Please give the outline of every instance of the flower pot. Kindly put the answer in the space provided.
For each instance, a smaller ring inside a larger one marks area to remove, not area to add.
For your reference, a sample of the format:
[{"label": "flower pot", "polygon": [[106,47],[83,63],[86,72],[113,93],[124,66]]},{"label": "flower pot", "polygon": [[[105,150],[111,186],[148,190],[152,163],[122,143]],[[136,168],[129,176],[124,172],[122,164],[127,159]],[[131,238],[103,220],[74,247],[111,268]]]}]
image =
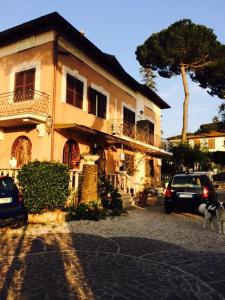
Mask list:
[{"label": "flower pot", "polygon": [[85,164],[92,165],[94,165],[97,160],[99,159],[99,155],[95,155],[87,154],[88,155],[84,155],[83,158],[85,162]]}]

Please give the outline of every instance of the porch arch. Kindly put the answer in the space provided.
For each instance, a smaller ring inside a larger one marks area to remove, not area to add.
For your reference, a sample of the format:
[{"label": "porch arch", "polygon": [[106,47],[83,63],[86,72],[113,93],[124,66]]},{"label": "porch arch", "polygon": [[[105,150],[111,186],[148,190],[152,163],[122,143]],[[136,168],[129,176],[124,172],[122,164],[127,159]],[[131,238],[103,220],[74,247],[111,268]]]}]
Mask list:
[{"label": "porch arch", "polygon": [[21,168],[24,164],[26,164],[31,161],[31,154],[32,146],[31,142],[29,138],[25,136],[19,136],[14,142],[12,146],[11,153],[11,157],[15,157],[15,158],[17,162],[17,168]]},{"label": "porch arch", "polygon": [[67,165],[72,169],[78,167],[79,167],[80,161],[80,151],[78,143],[73,139],[68,139],[64,145],[63,152],[63,163]]}]

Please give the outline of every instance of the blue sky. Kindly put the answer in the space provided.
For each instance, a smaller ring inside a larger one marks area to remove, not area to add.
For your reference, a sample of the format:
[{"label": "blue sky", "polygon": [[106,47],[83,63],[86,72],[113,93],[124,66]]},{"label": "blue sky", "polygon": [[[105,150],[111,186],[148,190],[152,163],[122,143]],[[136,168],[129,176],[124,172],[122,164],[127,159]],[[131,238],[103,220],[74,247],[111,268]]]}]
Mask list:
[{"label": "blue sky", "polygon": [[[127,72],[137,80],[141,82],[141,77],[139,73],[139,65],[136,59],[135,54],[136,47],[141,44],[153,33],[160,31],[176,21],[185,18],[189,18],[194,22],[212,28],[220,41],[225,44],[225,0],[190,0],[186,1],[178,0],[115,0],[111,1],[101,0],[63,0],[28,0],[13,1],[9,0],[1,2],[0,19],[0,31],[1,31],[45,14],[55,11],[59,13],[79,30],[84,30],[87,38],[103,51],[115,55]],[[180,77],[169,79],[158,77],[156,81],[157,83],[158,94],[171,106],[171,109],[162,111],[162,125],[165,137],[181,133],[182,123],[182,105],[184,97],[182,83]],[[188,131],[196,131],[201,124],[211,122],[213,116],[218,115],[218,107],[222,101],[216,97],[211,97],[206,92],[190,81],[190,92],[191,96],[189,108],[189,122]]]}]

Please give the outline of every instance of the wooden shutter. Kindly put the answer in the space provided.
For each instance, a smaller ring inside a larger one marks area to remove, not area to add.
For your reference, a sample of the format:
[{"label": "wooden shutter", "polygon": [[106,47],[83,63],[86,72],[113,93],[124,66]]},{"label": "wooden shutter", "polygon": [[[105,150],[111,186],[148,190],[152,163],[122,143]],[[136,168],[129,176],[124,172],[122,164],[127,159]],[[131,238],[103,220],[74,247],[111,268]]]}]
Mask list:
[{"label": "wooden shutter", "polygon": [[76,95],[75,106],[82,109],[83,105],[83,92],[84,86],[83,82],[77,79],[76,80],[76,85],[75,87],[76,91]]},{"label": "wooden shutter", "polygon": [[97,116],[101,118],[106,119],[106,110],[107,100],[106,96],[100,93],[99,92],[97,97],[98,103],[98,109]]},{"label": "wooden shutter", "polygon": [[66,96],[66,103],[73,105],[74,105],[75,99],[75,92],[74,88],[75,82],[75,78],[72,76],[68,74],[67,75],[67,79]]},{"label": "wooden shutter", "polygon": [[15,75],[15,94],[14,101],[16,102],[28,100],[33,99],[34,95],[35,79],[35,67],[34,69],[26,70],[27,71],[17,72]]},{"label": "wooden shutter", "polygon": [[130,110],[125,107],[123,109],[123,133],[128,136],[133,137],[135,136],[135,114],[134,112]]},{"label": "wooden shutter", "polygon": [[215,138],[209,138],[208,141],[208,148],[211,149],[215,149]]},{"label": "wooden shutter", "polygon": [[83,92],[84,86],[83,82],[74,77],[69,74],[67,74],[67,79],[66,98],[66,103],[70,104],[76,107],[81,108],[83,107]]},{"label": "wooden shutter", "polygon": [[88,113],[96,115],[96,91],[90,87],[89,86],[88,95]]}]

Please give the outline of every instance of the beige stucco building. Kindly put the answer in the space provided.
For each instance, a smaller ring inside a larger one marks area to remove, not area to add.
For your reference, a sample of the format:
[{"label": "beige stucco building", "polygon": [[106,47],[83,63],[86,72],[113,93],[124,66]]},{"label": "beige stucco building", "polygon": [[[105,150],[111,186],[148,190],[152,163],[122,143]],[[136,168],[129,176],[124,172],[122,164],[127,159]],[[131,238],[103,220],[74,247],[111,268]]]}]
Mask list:
[{"label": "beige stucco building", "polygon": [[98,162],[99,173],[117,174],[121,165],[125,164],[128,175],[134,182],[142,183],[146,178],[151,178],[155,182],[160,182],[161,157],[168,154],[161,139],[161,109],[170,108],[157,94],[131,77],[121,66],[115,57],[104,53],[93,44],[82,34],[57,13],[52,13],[0,33],[0,169],[19,168],[29,161],[37,160],[57,161],[67,164],[73,170],[82,171],[82,154],[94,150],[101,156]]},{"label": "beige stucco building", "polygon": [[[214,152],[217,151],[225,151],[225,132],[214,131],[210,131],[210,132],[198,134],[188,134],[187,137],[187,141],[188,143],[192,148],[197,147],[204,151]],[[177,145],[181,142],[181,138],[177,136],[173,137],[171,137],[168,139],[172,145]]]}]

